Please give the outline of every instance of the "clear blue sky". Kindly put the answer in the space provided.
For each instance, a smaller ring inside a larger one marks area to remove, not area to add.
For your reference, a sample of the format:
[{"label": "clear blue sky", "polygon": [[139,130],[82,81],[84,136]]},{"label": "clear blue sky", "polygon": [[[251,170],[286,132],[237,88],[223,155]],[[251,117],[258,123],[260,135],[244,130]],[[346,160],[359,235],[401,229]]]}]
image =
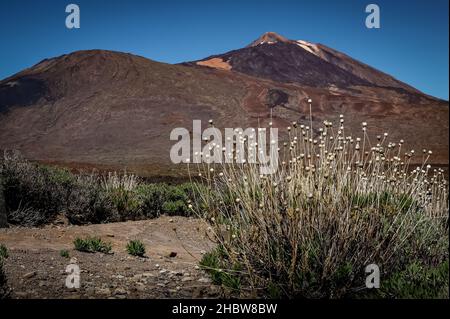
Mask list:
[{"label": "clear blue sky", "polygon": [[[265,31],[274,31],[292,39],[301,39],[313,42],[319,42],[346,53],[399,79],[429,94],[448,100],[449,74],[449,37],[448,0],[334,0],[280,0],[276,1],[258,0],[219,1],[187,0],[151,0],[143,1],[121,0],[0,0],[0,80],[36,63],[43,59],[82,49],[106,49],[133,53],[159,61],[173,63],[197,59],[245,46]],[[69,30],[65,28],[65,6],[70,3],[79,4],[81,11],[81,30]],[[381,7],[381,29],[365,29],[365,5],[375,3]]]}]

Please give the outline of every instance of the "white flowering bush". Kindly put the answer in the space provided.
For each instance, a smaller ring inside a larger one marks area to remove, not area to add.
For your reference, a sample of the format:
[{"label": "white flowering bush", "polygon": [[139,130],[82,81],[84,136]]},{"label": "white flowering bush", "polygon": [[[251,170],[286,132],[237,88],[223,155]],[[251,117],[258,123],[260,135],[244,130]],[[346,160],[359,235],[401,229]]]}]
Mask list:
[{"label": "white flowering bush", "polygon": [[[342,114],[337,125],[326,120],[320,129],[313,131],[311,125],[300,125],[295,122],[287,128],[289,139],[278,151],[282,160],[276,174],[260,176],[258,164],[225,164],[217,168],[203,163],[200,174],[203,187],[200,195],[190,207],[198,214],[206,217],[220,252],[210,252],[201,265],[217,277],[217,272],[239,278],[240,293],[246,295],[276,297],[338,298],[343,297],[448,297],[448,186],[442,169],[434,169],[426,163],[433,152],[425,150],[417,166],[413,150],[404,150],[404,141],[389,141],[388,134],[378,136],[375,143],[369,140],[366,123],[362,123],[361,138],[346,135]],[[381,289],[368,290],[365,285],[365,266],[376,263],[381,271]]]}]

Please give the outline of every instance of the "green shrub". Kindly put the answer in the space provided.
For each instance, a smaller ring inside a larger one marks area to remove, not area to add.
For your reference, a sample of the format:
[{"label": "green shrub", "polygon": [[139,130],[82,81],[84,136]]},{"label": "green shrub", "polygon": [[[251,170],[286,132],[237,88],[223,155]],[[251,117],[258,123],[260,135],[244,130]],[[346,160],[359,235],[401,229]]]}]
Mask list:
[{"label": "green shrub", "polygon": [[176,215],[187,216],[191,215],[191,211],[189,211],[186,203],[190,200],[189,194],[192,189],[192,184],[180,184],[182,185],[177,185],[169,187],[169,192],[166,204],[163,208],[164,212],[169,215]]},{"label": "green shrub", "polygon": [[0,300],[5,299],[8,297],[8,291],[7,280],[5,272],[3,268],[3,263],[4,263],[3,259],[0,259]]},{"label": "green shrub", "polygon": [[449,265],[448,261],[446,261],[436,267],[424,265],[419,263],[414,263],[409,265],[402,270],[394,273],[381,282],[380,289],[375,290],[373,293],[377,296],[384,298],[418,299],[429,299],[433,298],[444,299],[449,299]]},{"label": "green shrub", "polygon": [[173,215],[189,216],[193,213],[188,208],[186,203],[190,200],[194,190],[193,185],[188,183],[177,185],[169,185],[162,183],[156,184],[146,184],[138,186],[136,190],[140,205],[141,212],[144,217],[157,217],[162,214]]},{"label": "green shrub", "polygon": [[136,192],[140,202],[141,211],[144,217],[149,218],[154,218],[160,216],[162,213],[162,209],[163,205],[166,200],[168,191],[168,185],[160,183],[156,184],[144,184],[137,187]]},{"label": "green shrub", "polygon": [[106,253],[110,253],[112,248],[111,244],[105,242],[101,239],[97,237],[89,237],[85,239],[77,238],[76,238],[74,242],[75,249],[82,252],[87,252],[92,253],[97,252]]},{"label": "green shrub", "polygon": [[165,200],[167,191],[167,184],[144,184],[137,187],[136,192],[138,196],[143,216],[150,218],[154,218],[160,216],[162,212],[162,206]]},{"label": "green shrub", "polygon": [[76,238],[74,241],[74,246],[76,250],[83,252],[90,252],[90,245],[88,240],[85,240],[80,238]]},{"label": "green shrub", "polygon": [[213,283],[217,285],[219,285],[222,283],[221,268],[220,269],[221,260],[216,250],[214,250],[205,254],[204,254],[200,262],[200,264],[201,268],[210,274]]},{"label": "green shrub", "polygon": [[70,256],[68,250],[61,250],[60,252],[60,256],[64,258],[69,258]]},{"label": "green shrub", "polygon": [[121,174],[114,173],[110,173],[101,179],[101,189],[106,192],[109,202],[117,213],[118,219],[122,221],[127,220],[133,220],[139,218],[140,213],[139,206],[140,205],[136,191],[141,181],[134,175],[125,173]]},{"label": "green shrub", "polygon": [[272,299],[281,299],[283,295],[282,291],[281,291],[280,287],[272,282],[269,282],[267,286],[267,293],[269,298]]},{"label": "green shrub", "polygon": [[134,220],[138,218],[140,214],[139,209],[139,204],[137,196],[134,191],[127,190],[122,188],[118,188],[120,189],[116,189],[108,191],[108,199],[111,204],[119,217],[120,221],[130,220]]},{"label": "green shrub", "polygon": [[204,254],[200,262],[200,267],[210,275],[212,282],[216,285],[221,285],[229,290],[233,293],[238,294],[241,288],[241,280],[240,275],[242,268],[241,264],[235,263],[233,264],[229,259],[222,246],[218,246],[218,247],[210,252]]},{"label": "green shrub", "polygon": [[9,294],[9,290],[7,284],[7,280],[5,272],[3,266],[4,268],[4,263],[7,258],[8,258],[9,254],[7,249],[5,245],[1,244],[0,247],[0,300],[7,298]]},{"label": "green shrub", "polygon": [[145,255],[146,249],[145,251],[145,246],[141,241],[137,240],[130,240],[126,247],[127,251],[130,255],[143,257]]},{"label": "green shrub", "polygon": [[9,253],[7,248],[4,244],[0,244],[0,260],[1,260],[5,259],[9,257]]},{"label": "green shrub", "polygon": [[180,200],[176,200],[178,201],[169,201],[164,203],[162,207],[163,212],[168,215],[171,216],[176,215],[180,215],[185,216],[186,214],[187,208],[186,203]]}]

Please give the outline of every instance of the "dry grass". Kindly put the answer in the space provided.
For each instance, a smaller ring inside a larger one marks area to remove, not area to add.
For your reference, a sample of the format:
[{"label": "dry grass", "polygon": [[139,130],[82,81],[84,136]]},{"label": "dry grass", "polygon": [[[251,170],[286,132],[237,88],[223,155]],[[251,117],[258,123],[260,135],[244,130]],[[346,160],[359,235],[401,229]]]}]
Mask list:
[{"label": "dry grass", "polygon": [[117,172],[109,172],[108,175],[102,178],[102,184],[103,188],[107,191],[113,191],[121,189],[127,191],[131,191],[135,190],[137,186],[139,186],[140,182],[137,176],[133,174],[128,174],[125,172],[122,174],[117,174]]}]

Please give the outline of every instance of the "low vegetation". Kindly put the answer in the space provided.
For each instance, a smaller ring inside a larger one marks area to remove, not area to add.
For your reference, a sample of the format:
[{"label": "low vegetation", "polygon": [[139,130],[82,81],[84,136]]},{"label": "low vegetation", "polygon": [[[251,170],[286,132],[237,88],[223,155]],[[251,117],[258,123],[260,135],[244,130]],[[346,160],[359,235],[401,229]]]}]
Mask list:
[{"label": "low vegetation", "polygon": [[5,245],[1,244],[0,245],[0,300],[7,298],[9,294],[9,291],[7,283],[6,275],[4,269],[3,270],[5,260],[9,257],[8,249],[7,249]]},{"label": "low vegetation", "polygon": [[76,250],[83,252],[87,252],[92,253],[99,252],[107,254],[111,252],[112,248],[111,244],[103,241],[102,239],[95,237],[89,237],[84,239],[78,238],[77,237],[74,241],[74,246]]},{"label": "low vegetation", "polygon": [[38,226],[51,222],[60,214],[64,214],[71,224],[83,224],[100,223],[154,218],[163,214],[187,216],[192,213],[187,206],[188,200],[194,190],[190,184],[170,185],[163,183],[150,184],[143,181],[131,174],[123,174],[111,173],[104,175],[96,173],[87,174],[82,172],[76,175],[63,168],[53,167],[30,162],[24,159],[17,152],[5,152],[3,158],[0,162],[0,181],[3,181],[8,220],[10,224],[29,226]]},{"label": "low vegetation", "polygon": [[[388,134],[380,135],[372,145],[367,132],[367,124],[363,122],[361,138],[345,135],[344,120],[342,115],[337,126],[326,120],[320,129],[294,123],[287,129],[290,140],[280,148],[280,167],[274,175],[260,175],[258,164],[238,164],[218,166],[203,164],[200,171],[203,187],[198,190],[200,194],[190,207],[210,223],[219,248],[205,255],[200,265],[209,271],[215,283],[231,287],[239,294],[277,298],[374,298],[378,297],[399,298],[448,298],[449,279],[448,266],[448,186],[442,170],[433,168],[426,163],[432,152],[424,149],[418,157],[413,150],[406,150],[403,141],[388,141]],[[377,289],[366,289],[366,265],[377,264],[380,270],[381,288]],[[239,136],[237,143],[248,143],[245,136]],[[412,166],[417,157],[423,164]]]},{"label": "low vegetation", "polygon": [[393,273],[383,284],[377,292],[377,295],[384,298],[395,298],[397,297],[415,299],[428,299],[432,298],[445,299],[449,299],[449,265],[448,260],[436,266],[431,266],[417,261],[407,265],[403,270]]},{"label": "low vegetation", "polygon": [[4,244],[0,244],[0,260],[3,260],[9,257],[9,253],[7,248]]},{"label": "low vegetation", "polygon": [[60,256],[64,258],[69,258],[70,256],[69,251],[64,249],[62,250],[60,250]]},{"label": "low vegetation", "polygon": [[213,283],[217,285],[221,285],[228,290],[228,292],[232,294],[239,293],[241,288],[242,265],[238,263],[232,263],[227,257],[226,253],[223,248],[224,247],[220,245],[210,252],[206,253],[202,258],[200,262],[201,269],[205,271],[210,274]]},{"label": "low vegetation", "polygon": [[126,247],[127,252],[131,255],[136,256],[142,257],[145,256],[146,251],[145,246],[141,241],[137,240],[133,240],[129,241]]}]

